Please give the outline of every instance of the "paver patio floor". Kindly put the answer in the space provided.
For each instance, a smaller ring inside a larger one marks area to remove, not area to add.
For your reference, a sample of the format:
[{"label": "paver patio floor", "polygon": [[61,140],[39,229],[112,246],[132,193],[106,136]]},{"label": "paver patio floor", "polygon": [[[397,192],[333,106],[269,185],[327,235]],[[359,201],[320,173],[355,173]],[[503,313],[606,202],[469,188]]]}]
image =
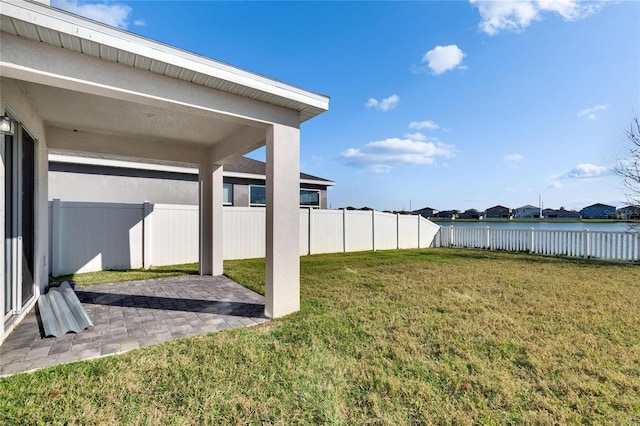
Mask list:
[{"label": "paver patio floor", "polygon": [[245,288],[225,276],[216,277],[190,275],[147,280],[76,287],[76,293],[94,326],[78,334],[70,333],[58,338],[50,337],[44,338],[35,307],[0,347],[0,377],[69,362],[123,352],[173,339],[258,324],[268,320],[264,315],[264,297]]}]

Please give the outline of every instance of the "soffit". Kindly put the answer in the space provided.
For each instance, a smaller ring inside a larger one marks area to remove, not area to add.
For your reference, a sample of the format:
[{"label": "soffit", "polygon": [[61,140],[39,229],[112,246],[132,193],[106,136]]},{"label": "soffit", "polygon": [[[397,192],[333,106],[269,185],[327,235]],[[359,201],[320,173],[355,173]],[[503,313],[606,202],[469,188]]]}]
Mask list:
[{"label": "soffit", "polygon": [[20,83],[24,91],[38,110],[43,120],[50,126],[88,132],[111,134],[121,134],[133,137],[139,137],[210,146],[226,139],[244,127],[236,123],[211,116],[193,114],[103,97],[23,81]]},{"label": "soffit", "polygon": [[18,1],[5,1],[1,2],[0,31],[43,43],[144,70],[267,103],[298,111],[303,122],[320,114],[328,109],[329,98],[306,90],[179,49],[56,9],[22,0]]}]

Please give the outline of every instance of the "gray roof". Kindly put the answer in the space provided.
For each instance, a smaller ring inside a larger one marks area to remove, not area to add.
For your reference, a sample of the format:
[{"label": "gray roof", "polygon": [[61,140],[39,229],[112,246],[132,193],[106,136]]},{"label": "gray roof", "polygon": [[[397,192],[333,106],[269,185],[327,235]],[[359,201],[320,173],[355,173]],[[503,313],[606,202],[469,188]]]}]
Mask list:
[{"label": "gray roof", "polygon": [[[225,172],[230,172],[251,174],[263,176],[266,176],[266,163],[261,161],[256,160],[245,157],[240,157],[225,164],[223,168]],[[335,182],[323,178],[304,173],[300,173],[300,179],[313,180],[325,182],[329,185],[333,184]]]}]

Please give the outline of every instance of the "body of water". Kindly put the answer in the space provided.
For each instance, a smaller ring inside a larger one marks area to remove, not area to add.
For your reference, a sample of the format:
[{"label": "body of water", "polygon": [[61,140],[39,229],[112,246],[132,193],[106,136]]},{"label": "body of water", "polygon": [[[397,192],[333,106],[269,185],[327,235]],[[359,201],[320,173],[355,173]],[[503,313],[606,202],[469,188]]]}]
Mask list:
[{"label": "body of water", "polygon": [[[555,222],[530,222],[508,221],[503,222],[495,221],[441,221],[433,222],[442,227],[453,226],[459,228],[484,228],[489,227],[493,229],[524,229],[547,230],[570,231],[581,231],[587,229],[591,231],[607,231],[611,232],[640,231],[640,224],[636,223],[634,224],[622,222],[565,222],[561,221]],[[635,229],[630,227],[635,224]]]}]

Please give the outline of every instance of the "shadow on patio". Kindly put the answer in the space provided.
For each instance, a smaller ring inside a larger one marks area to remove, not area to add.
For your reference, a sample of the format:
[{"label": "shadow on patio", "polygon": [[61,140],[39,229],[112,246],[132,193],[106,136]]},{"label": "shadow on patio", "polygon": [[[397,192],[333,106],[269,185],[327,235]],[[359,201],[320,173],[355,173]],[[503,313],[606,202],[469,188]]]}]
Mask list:
[{"label": "shadow on patio", "polygon": [[119,353],[173,339],[258,324],[268,320],[264,315],[264,297],[245,288],[224,276],[215,277],[189,275],[148,280],[86,286],[76,288],[76,293],[95,326],[77,334],[70,333],[58,338],[44,338],[35,308],[0,347],[0,376],[8,375],[64,363]]}]

